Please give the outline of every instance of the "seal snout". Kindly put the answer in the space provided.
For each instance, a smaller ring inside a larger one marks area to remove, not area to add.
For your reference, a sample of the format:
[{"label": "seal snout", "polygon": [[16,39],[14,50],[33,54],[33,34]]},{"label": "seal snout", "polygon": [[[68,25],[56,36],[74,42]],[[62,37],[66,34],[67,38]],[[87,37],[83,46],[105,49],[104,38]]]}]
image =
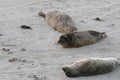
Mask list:
[{"label": "seal snout", "polygon": [[67,77],[72,77],[70,78],[77,77],[76,73],[75,75],[74,72],[71,72],[73,71],[69,68],[71,67],[66,66],[64,67],[62,67],[62,69]]},{"label": "seal snout", "polygon": [[62,67],[62,69],[65,73],[66,71],[66,67]]},{"label": "seal snout", "polygon": [[119,66],[120,66],[120,58],[117,58]]},{"label": "seal snout", "polygon": [[67,77],[71,77],[71,75],[70,75],[68,67],[62,67],[62,69]]},{"label": "seal snout", "polygon": [[102,32],[100,35],[101,38],[106,38],[107,36],[106,32]]}]

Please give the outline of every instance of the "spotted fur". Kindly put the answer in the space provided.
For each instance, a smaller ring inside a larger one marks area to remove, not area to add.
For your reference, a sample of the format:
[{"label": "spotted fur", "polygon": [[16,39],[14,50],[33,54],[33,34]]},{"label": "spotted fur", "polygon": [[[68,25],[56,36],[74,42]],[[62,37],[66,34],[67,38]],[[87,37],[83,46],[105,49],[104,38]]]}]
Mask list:
[{"label": "spotted fur", "polygon": [[106,33],[104,32],[100,32],[89,30],[87,31],[79,31],[70,33],[63,35],[59,38],[58,43],[64,47],[64,48],[68,48],[81,47],[83,46],[92,44],[97,42],[107,37]]},{"label": "spotted fur", "polygon": [[53,29],[64,34],[72,32],[77,30],[76,25],[75,27],[75,23],[70,16],[64,13],[57,11],[53,11],[46,13],[46,14],[42,12],[39,12],[39,15],[43,17],[45,17],[46,20],[48,24],[52,27],[53,27]]},{"label": "spotted fur", "polygon": [[86,59],[81,59],[72,63],[73,64],[67,65],[62,67],[62,69],[67,77],[76,77],[85,76],[96,75],[101,74],[108,73],[118,68],[120,64],[120,59],[116,58],[88,58]]}]

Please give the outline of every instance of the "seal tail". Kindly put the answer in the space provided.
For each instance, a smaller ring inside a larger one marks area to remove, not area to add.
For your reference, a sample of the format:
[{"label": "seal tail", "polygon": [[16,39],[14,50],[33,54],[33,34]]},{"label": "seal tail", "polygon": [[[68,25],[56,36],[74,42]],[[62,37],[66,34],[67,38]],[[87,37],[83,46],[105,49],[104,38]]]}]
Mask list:
[{"label": "seal tail", "polygon": [[47,15],[43,12],[39,12],[38,15],[45,18],[46,16]]}]

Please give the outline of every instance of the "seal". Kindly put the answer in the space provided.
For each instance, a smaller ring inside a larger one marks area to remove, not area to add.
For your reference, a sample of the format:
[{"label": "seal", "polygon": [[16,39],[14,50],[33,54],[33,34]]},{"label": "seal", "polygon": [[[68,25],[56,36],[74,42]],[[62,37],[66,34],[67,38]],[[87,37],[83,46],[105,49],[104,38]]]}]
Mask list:
[{"label": "seal", "polygon": [[84,58],[86,59],[81,59],[72,63],[73,64],[67,65],[62,67],[62,69],[67,77],[74,77],[72,78],[76,77],[85,76],[95,75],[108,73],[116,69],[120,66],[120,59],[118,58]]},{"label": "seal", "polygon": [[44,12],[39,12],[39,15],[45,18],[48,24],[53,27],[53,29],[64,34],[72,32],[77,30],[76,25],[75,27],[75,23],[70,16],[66,14],[59,11],[51,11],[45,14]]},{"label": "seal", "polygon": [[63,46],[61,47],[67,48],[82,47],[83,46],[92,44],[97,42],[107,37],[106,33],[104,32],[99,32],[91,30],[87,30],[89,31],[78,31],[66,34],[60,36],[60,37],[57,43],[61,45]]}]

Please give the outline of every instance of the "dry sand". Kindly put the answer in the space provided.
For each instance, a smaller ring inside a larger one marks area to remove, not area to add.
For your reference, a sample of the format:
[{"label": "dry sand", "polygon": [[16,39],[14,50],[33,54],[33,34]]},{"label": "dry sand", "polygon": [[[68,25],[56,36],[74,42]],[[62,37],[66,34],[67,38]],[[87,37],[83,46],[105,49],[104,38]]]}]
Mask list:
[{"label": "dry sand", "polygon": [[[96,57],[120,57],[120,23],[120,0],[0,0],[0,34],[2,34],[0,37],[0,80],[119,80],[120,78],[120,69],[118,69],[110,73],[101,75],[73,78],[68,78],[66,77],[61,69],[61,66],[68,64],[72,62],[81,58]],[[87,46],[80,48],[64,49],[59,45],[56,42],[61,34],[55,31],[50,27],[47,24],[44,19],[37,15],[39,11],[43,11],[47,12],[52,10],[58,10],[70,15],[76,23],[78,29],[81,30],[92,30],[103,31],[107,32],[108,36],[107,38],[95,44]],[[22,25],[27,25],[31,26],[32,30],[24,30],[19,27]],[[102,21],[98,21],[92,20],[97,17],[99,17],[104,20]],[[7,61],[12,58],[14,58],[13,57],[18,59],[17,61],[11,62]],[[5,48],[10,50],[8,51],[3,51],[2,48]],[[23,50],[26,49],[26,51]]]}]

